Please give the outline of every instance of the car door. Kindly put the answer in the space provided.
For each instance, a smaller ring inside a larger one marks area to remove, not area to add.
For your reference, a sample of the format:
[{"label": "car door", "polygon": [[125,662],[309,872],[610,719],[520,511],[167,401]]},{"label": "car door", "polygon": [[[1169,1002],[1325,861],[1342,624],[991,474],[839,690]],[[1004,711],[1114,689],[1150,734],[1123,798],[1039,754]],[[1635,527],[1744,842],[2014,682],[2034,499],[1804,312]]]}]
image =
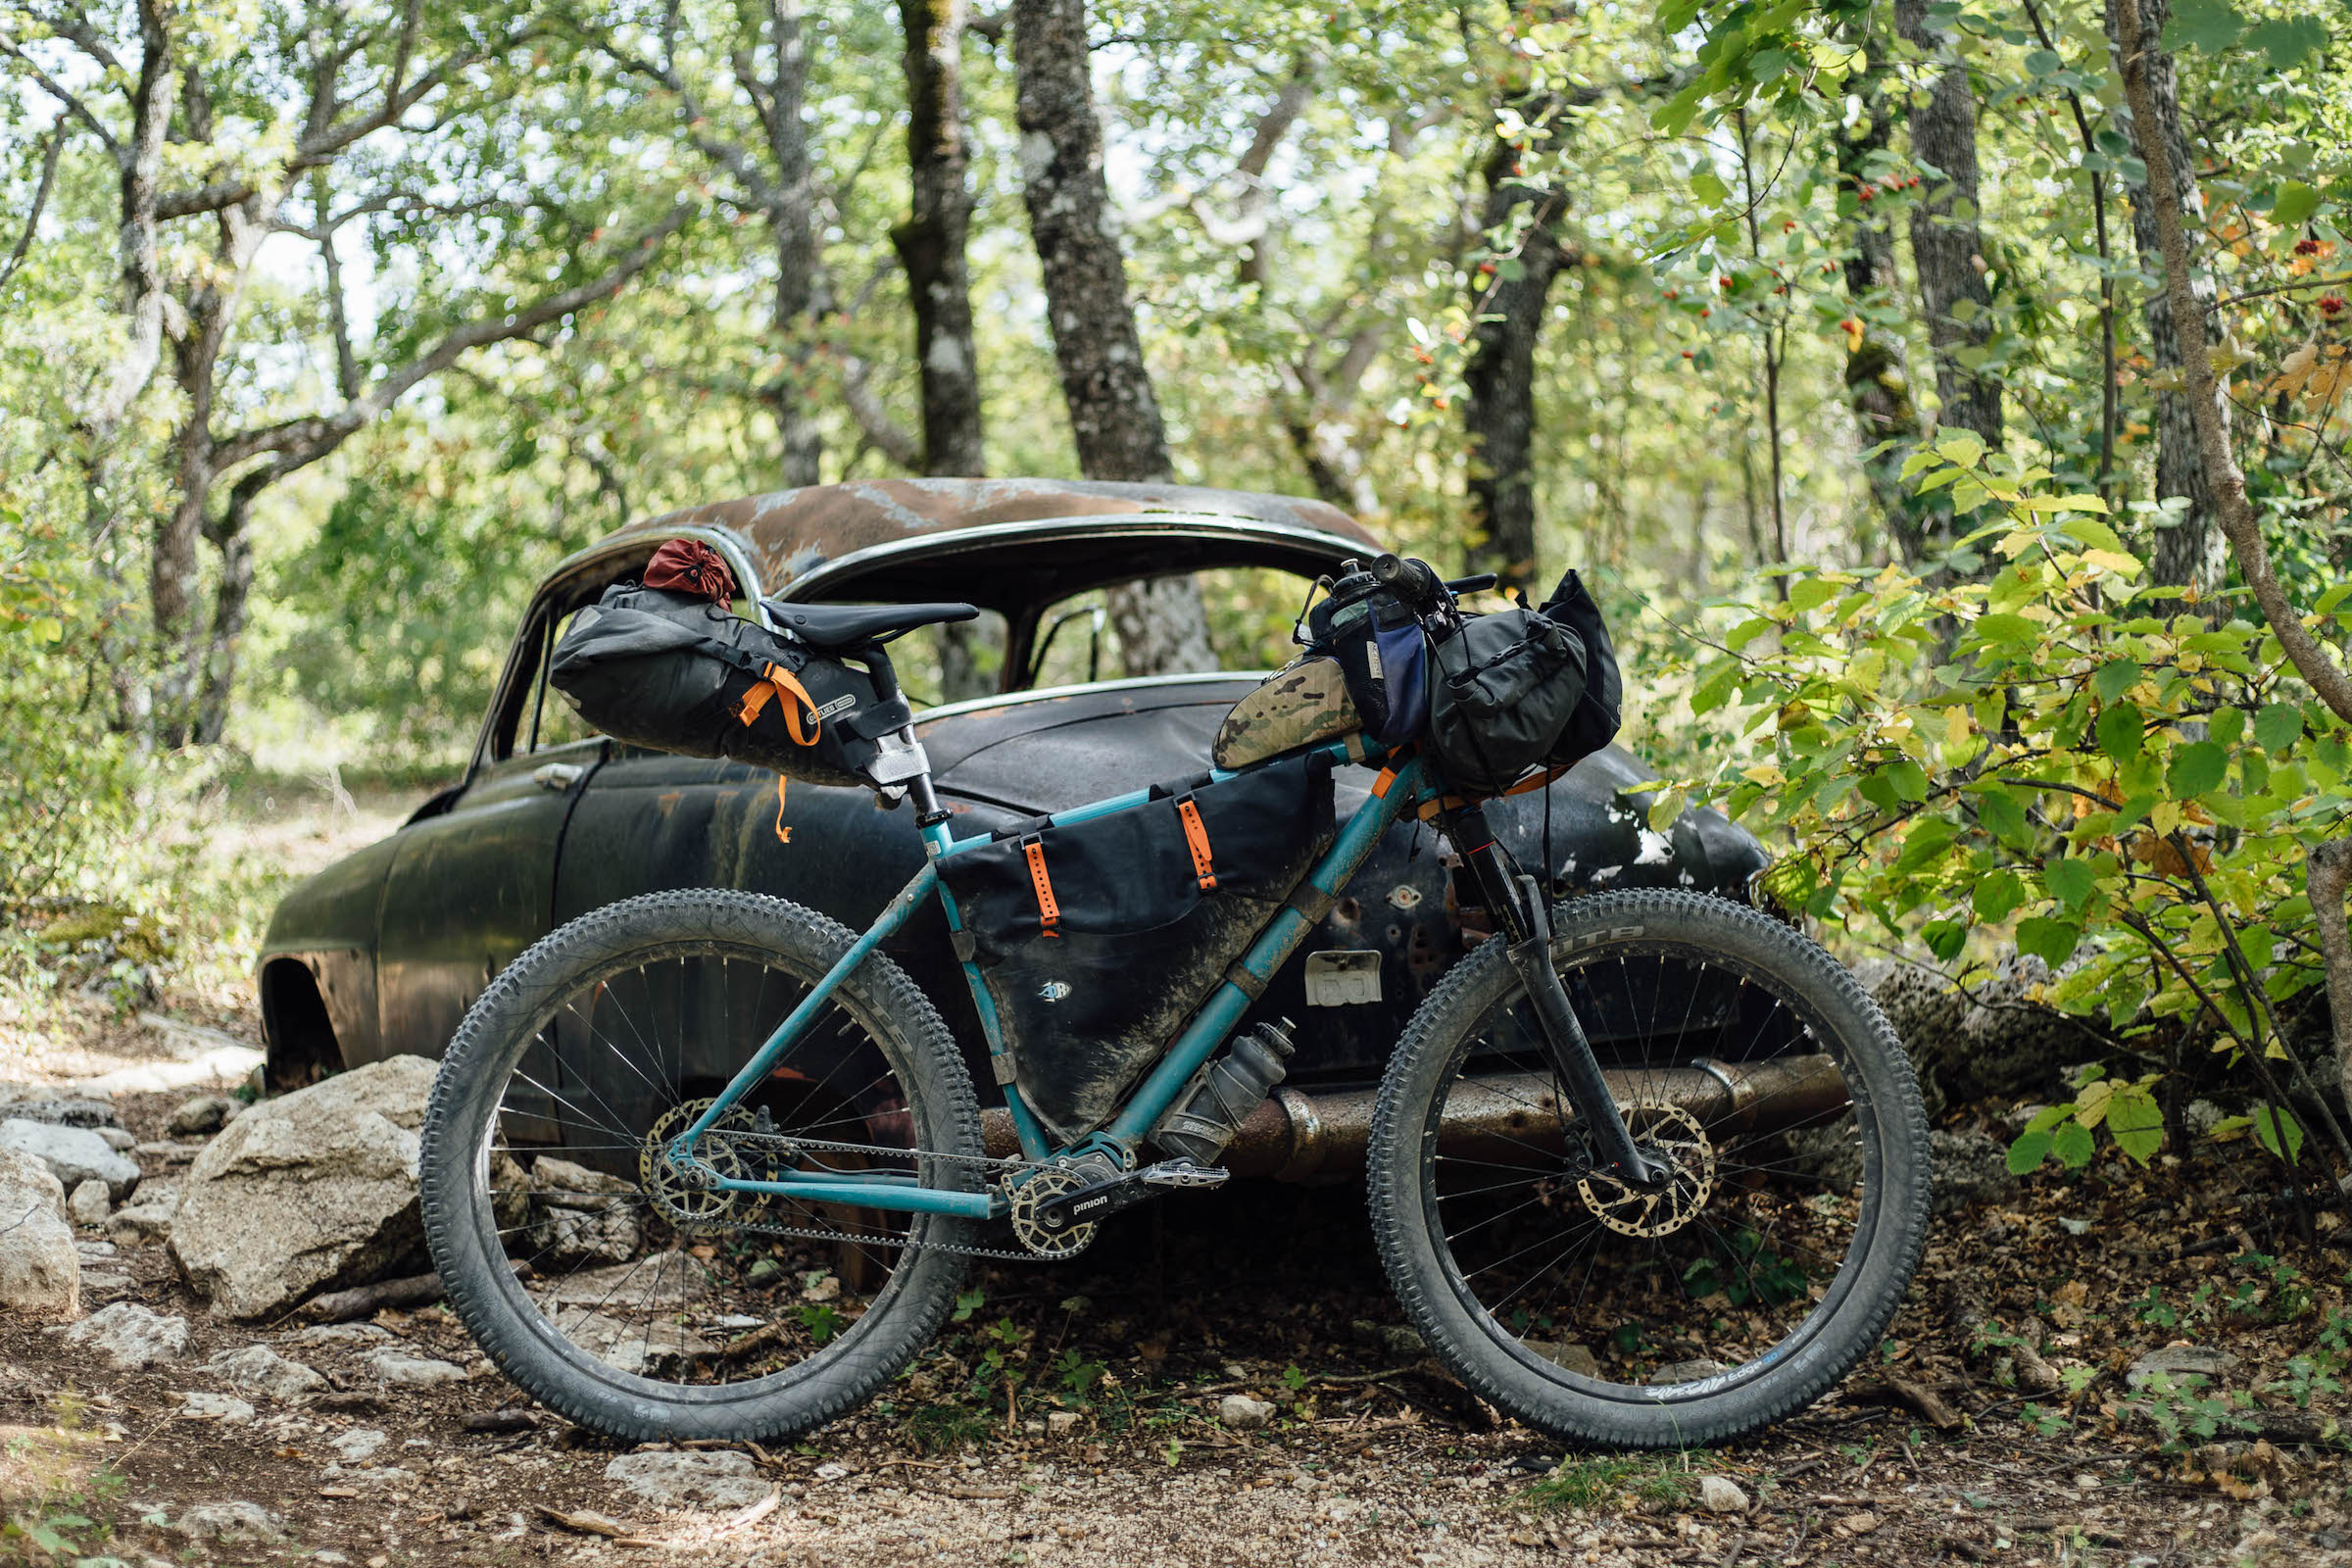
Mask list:
[{"label": "car door", "polygon": [[542,601],[518,637],[467,780],[441,809],[403,828],[384,888],[378,950],[378,1006],[383,1039],[393,1048],[438,1056],[470,1004],[497,971],[550,929],[558,853],[570,816],[607,750],[545,686],[546,655],[559,628],[558,606]]}]

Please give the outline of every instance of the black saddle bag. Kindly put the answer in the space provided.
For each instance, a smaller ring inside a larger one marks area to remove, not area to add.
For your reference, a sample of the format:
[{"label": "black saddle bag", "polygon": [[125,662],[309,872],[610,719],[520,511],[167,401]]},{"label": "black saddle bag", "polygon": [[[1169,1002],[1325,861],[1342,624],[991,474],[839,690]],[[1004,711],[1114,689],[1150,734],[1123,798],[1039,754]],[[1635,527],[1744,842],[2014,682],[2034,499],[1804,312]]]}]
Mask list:
[{"label": "black saddle bag", "polygon": [[869,674],[689,594],[623,581],[577,613],[553,652],[548,679],[589,724],[622,742],[678,755],[740,760],[806,782],[836,785],[866,784],[865,770],[878,750],[875,738],[906,721],[904,702],[882,702]]},{"label": "black saddle bag", "polygon": [[1494,796],[1509,790],[1532,766],[1565,767],[1606,745],[1619,728],[1620,677],[1602,617],[1575,572],[1570,571],[1542,610],[1519,609],[1464,617],[1452,635],[1433,645],[1428,749],[1447,786],[1469,796]]},{"label": "black saddle bag", "polygon": [[1313,754],[1272,762],[1217,784],[1201,778],[1155,787],[1147,803],[1088,821],[1009,830],[983,847],[943,856],[938,865],[1000,1020],[1022,1097],[1056,1141],[1072,1142],[1104,1122],[1329,846],[1335,833],[1330,760]]}]

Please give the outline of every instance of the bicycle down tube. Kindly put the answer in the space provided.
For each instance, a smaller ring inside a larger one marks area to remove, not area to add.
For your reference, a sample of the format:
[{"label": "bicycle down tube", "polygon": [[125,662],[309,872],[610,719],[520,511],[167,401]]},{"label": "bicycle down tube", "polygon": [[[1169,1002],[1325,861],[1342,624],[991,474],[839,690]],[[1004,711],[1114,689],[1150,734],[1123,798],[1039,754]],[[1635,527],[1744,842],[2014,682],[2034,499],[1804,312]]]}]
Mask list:
[{"label": "bicycle down tube", "polygon": [[[727,1178],[694,1156],[695,1144],[745,1095],[758,1086],[819,1013],[842,981],[910,917],[927,896],[938,895],[955,934],[962,930],[955,901],[937,875],[939,858],[992,842],[985,836],[957,840],[942,822],[923,828],[927,859],[871,925],[828,970],[689,1128],[668,1148],[672,1164],[697,1171],[710,1189],[852,1204],[881,1210],[985,1219],[1000,1216],[1006,1202],[1002,1193],[927,1189],[902,1173],[870,1172],[828,1174],[783,1170],[774,1181]],[[1199,1008],[1110,1122],[1093,1137],[1130,1146],[1145,1137],[1199,1068],[1225,1043],[1252,1001],[1312,931],[1317,921],[1299,906],[1301,894],[1321,903],[1340,895],[1397,817],[1432,799],[1418,757],[1407,757],[1383,770],[1366,801],[1343,824],[1334,843]],[[1013,1082],[998,1017],[975,961],[963,956],[961,964],[981,1020],[990,1058],[1025,1159],[1036,1163],[1056,1154]],[[1142,805],[1152,797],[1143,789],[1052,814],[1050,821],[1065,825]],[[1360,743],[1336,742],[1320,748],[1337,761],[1364,760]]]}]

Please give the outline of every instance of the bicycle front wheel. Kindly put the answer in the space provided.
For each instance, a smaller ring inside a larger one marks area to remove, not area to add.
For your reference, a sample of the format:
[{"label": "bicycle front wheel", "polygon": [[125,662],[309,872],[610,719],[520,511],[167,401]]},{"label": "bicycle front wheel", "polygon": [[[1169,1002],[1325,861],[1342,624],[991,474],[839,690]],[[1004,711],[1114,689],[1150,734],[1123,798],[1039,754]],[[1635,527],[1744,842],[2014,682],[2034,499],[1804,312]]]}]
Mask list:
[{"label": "bicycle front wheel", "polygon": [[[650,894],[582,916],[538,943],[502,973],[469,1011],[440,1065],[421,1133],[420,1189],[427,1240],[452,1306],[487,1356],[524,1392],[574,1422],[622,1439],[770,1439],[809,1429],[873,1395],[923,1346],[950,1308],[962,1274],[971,1222],[726,1191],[682,1180],[665,1152],[854,941],[846,927],[792,904],[729,890]],[[705,1162],[734,1180],[775,1180],[784,1172],[872,1172],[933,1188],[978,1189],[981,1142],[972,1086],[940,1016],[903,971],[876,954],[846,978],[773,1069],[702,1137]]]},{"label": "bicycle front wheel", "polygon": [[1920,1256],[1930,1207],[1929,1133],[1913,1070],[1877,1005],[1835,958],[1794,929],[1727,900],[1670,891],[1631,891],[1565,902],[1554,912],[1553,961],[1637,1143],[1674,1168],[1661,1189],[1637,1191],[1603,1175],[1541,1044],[1541,1029],[1499,940],[1457,963],[1414,1016],[1382,1082],[1368,1155],[1374,1233],[1395,1291],[1433,1352],[1471,1389],[1518,1418],[1566,1441],[1624,1447],[1685,1446],[1723,1440],[1783,1418],[1816,1399],[1860,1361],[1892,1318]]}]

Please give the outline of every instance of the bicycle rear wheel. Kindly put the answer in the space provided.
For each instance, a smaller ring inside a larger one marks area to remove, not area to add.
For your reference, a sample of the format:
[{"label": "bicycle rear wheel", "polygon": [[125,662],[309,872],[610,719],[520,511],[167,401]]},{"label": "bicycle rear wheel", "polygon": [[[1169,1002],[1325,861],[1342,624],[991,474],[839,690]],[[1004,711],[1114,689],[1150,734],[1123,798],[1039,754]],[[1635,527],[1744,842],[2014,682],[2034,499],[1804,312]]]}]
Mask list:
[{"label": "bicycle rear wheel", "polygon": [[1566,1440],[1633,1448],[1713,1443],[1770,1423],[1818,1398],[1870,1349],[1896,1310],[1923,1247],[1930,1198],[1929,1133],[1913,1072],[1878,1007],[1837,960],[1797,931],[1728,900],[1643,890],[1586,898],[1557,906],[1552,958],[1638,1143],[1673,1163],[1674,1178],[1658,1192],[1637,1192],[1600,1174],[1545,1055],[1525,991],[1498,941],[1469,955],[1423,1004],[1399,1044],[1380,1090],[1368,1159],[1374,1231],[1396,1296],[1434,1352],[1470,1388],[1520,1419]]},{"label": "bicycle rear wheel", "polygon": [[[840,924],[785,902],[726,890],[652,894],[589,913],[542,940],[500,975],[464,1020],[436,1078],[420,1141],[420,1190],[428,1244],[454,1309],[486,1354],[523,1391],[573,1421],[619,1438],[768,1439],[808,1429],[871,1396],[919,1349],[948,1311],[962,1276],[969,1222],[700,1188],[679,1180],[663,1153],[855,939]],[[847,978],[768,1075],[702,1138],[702,1156],[722,1174],[759,1181],[784,1170],[880,1170],[935,1188],[977,1189],[981,1141],[971,1083],[936,1011],[901,970],[877,954]]]}]

